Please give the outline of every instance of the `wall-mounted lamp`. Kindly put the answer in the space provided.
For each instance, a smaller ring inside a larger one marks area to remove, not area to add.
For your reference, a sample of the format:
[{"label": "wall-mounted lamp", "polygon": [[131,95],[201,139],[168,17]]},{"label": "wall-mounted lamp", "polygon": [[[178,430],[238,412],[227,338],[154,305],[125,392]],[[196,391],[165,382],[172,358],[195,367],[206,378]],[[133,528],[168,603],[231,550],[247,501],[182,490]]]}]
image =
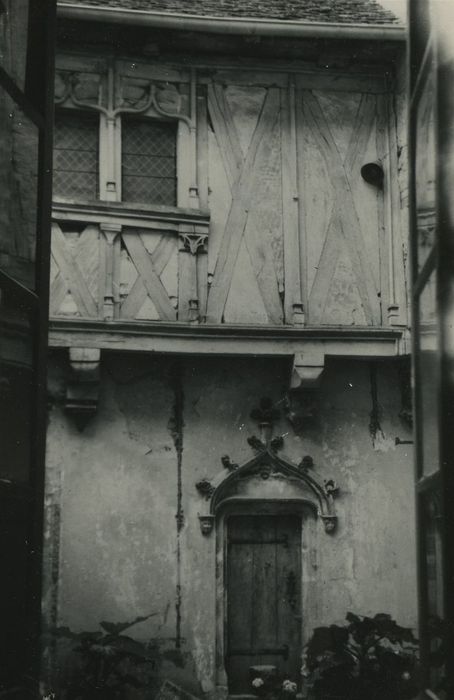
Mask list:
[{"label": "wall-mounted lamp", "polygon": [[383,189],[384,173],[382,165],[378,162],[371,162],[363,165],[361,169],[361,175],[365,182],[374,186],[380,189]]}]

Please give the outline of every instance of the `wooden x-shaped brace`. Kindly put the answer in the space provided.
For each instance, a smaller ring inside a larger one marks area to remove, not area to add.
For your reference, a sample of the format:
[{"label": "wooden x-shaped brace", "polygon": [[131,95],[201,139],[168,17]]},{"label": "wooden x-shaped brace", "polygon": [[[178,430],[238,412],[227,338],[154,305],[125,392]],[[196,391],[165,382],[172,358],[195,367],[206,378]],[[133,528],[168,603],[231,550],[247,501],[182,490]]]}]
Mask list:
[{"label": "wooden x-shaped brace", "polygon": [[213,323],[221,322],[242,240],[244,236],[259,287],[270,322],[274,324],[281,324],[283,315],[275,269],[270,255],[260,250],[260,233],[257,229],[256,215],[251,205],[260,187],[260,165],[270,158],[272,146],[272,133],[278,117],[280,105],[279,91],[272,87],[268,91],[247,153],[244,157],[228,104],[224,97],[223,87],[210,85],[208,91],[208,103],[210,115],[223,159],[232,197],[232,201],[226,223],[208,299],[207,321]]},{"label": "wooden x-shaped brace", "polygon": [[309,299],[310,318],[312,322],[321,322],[324,307],[339,255],[341,243],[340,231],[347,248],[367,322],[378,326],[381,322],[378,295],[370,262],[368,258],[352,192],[352,175],[359,169],[360,159],[366,150],[375,117],[375,95],[362,95],[345,160],[343,160],[335,143],[324,114],[315,96],[309,91],[304,91],[302,95],[303,116],[305,124],[309,127],[320,152],[326,163],[326,168],[334,191],[334,202],[331,213],[325,241]]}]

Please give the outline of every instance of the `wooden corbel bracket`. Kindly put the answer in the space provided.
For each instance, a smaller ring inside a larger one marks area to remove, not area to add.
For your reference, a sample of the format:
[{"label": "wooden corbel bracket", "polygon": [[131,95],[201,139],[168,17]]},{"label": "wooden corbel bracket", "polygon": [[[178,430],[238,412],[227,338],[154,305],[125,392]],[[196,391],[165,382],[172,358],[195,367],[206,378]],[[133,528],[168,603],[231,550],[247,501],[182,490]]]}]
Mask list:
[{"label": "wooden corbel bracket", "polygon": [[310,350],[306,352],[295,353],[293,360],[292,372],[290,382],[290,390],[309,389],[313,390],[318,388],[324,368],[325,359],[323,351]]},{"label": "wooden corbel bracket", "polygon": [[101,350],[96,348],[70,347],[69,352],[70,376],[67,385],[65,403],[65,411],[74,418],[75,423],[80,431],[84,429],[90,419],[96,412],[98,404],[99,394],[100,368]]},{"label": "wooden corbel bracket", "polygon": [[179,242],[180,240],[179,250],[189,252],[193,255],[196,255],[201,252],[207,252],[208,227],[204,225],[199,226],[192,224],[179,224]]}]

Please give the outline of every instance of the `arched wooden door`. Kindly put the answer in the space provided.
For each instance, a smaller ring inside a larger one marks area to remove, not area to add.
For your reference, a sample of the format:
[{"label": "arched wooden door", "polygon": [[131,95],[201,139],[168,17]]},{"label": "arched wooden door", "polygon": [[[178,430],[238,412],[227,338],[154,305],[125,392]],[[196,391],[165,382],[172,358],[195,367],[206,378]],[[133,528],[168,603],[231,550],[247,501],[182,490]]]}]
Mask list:
[{"label": "arched wooden door", "polygon": [[252,693],[250,667],[260,665],[276,665],[280,677],[297,680],[299,674],[301,647],[301,518],[296,515],[279,515],[237,515],[229,517],[227,527],[227,605],[226,666],[230,694]]}]

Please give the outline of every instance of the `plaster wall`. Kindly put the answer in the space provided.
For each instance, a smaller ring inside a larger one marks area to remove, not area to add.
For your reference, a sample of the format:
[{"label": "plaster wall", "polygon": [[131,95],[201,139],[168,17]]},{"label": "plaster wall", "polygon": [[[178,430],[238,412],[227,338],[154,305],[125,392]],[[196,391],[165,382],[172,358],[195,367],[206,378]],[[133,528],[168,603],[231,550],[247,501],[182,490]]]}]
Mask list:
[{"label": "plaster wall", "polygon": [[[328,536],[319,521],[309,526],[303,552],[304,639],[320,624],[342,623],[348,610],[361,614],[391,613],[401,625],[416,626],[415,560],[412,453],[410,444],[395,445],[395,437],[411,441],[411,434],[400,418],[401,396],[397,363],[338,360],[326,361],[315,419],[298,433],[282,410],[290,367],[283,359],[165,358],[141,355],[114,354],[103,357],[99,411],[81,434],[62,410],[67,368],[65,354],[56,352],[52,359],[50,374],[51,411],[48,436],[45,616],[50,627],[66,627],[75,632],[98,629],[100,621],[120,622],[155,613],[127,632],[138,639],[157,641],[162,653],[161,673],[196,694],[213,692],[215,683],[216,569],[215,533],[203,537],[197,516],[203,503],[194,483],[219,473],[223,454],[240,464],[251,458],[253,452],[245,439],[259,430],[249,415],[262,396],[270,396],[282,413],[274,432],[286,436],[282,453],[297,464],[304,455],[312,455],[319,478],[334,478],[341,489],[335,506],[339,517],[338,531]],[[48,660],[56,653],[55,641],[47,650]]]}]

